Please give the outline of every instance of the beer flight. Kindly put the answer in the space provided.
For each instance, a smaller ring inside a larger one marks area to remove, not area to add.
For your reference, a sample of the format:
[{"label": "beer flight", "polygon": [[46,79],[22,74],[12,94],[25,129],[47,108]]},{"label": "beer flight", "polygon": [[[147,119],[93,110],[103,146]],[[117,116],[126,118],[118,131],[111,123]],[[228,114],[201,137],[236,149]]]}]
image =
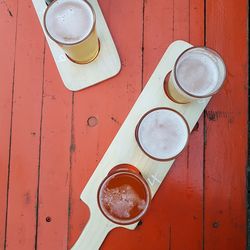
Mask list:
[{"label": "beer flight", "polygon": [[[84,0],[45,0],[48,6],[44,15],[44,27],[48,36],[63,49],[68,58],[75,63],[82,64],[89,63],[96,59],[101,48],[96,30],[96,18],[94,10],[90,3]],[[163,90],[168,98],[174,102],[181,105],[188,105],[188,103],[212,96],[219,91],[223,84],[226,76],[226,68],[222,58],[216,51],[206,47],[191,47],[183,52],[177,59],[173,69],[170,74],[165,79],[163,86]],[[110,221],[117,224],[124,225],[132,224],[138,222],[144,215],[148,209],[151,201],[151,192],[146,180],[137,168],[128,164],[121,164],[113,168],[104,179],[100,185],[97,194],[97,202],[100,210],[105,217]],[[190,132],[189,126],[184,116],[175,110],[164,107],[158,107],[147,111],[138,122],[135,131],[135,139],[140,149],[146,156],[156,161],[169,161],[175,159],[183,150],[187,144]]]}]

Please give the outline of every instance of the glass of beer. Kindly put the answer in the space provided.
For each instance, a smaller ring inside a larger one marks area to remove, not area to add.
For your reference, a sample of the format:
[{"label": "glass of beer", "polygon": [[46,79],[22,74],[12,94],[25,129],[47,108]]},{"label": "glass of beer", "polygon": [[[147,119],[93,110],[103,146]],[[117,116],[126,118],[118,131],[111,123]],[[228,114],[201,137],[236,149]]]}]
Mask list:
[{"label": "glass of beer", "polygon": [[49,37],[59,45],[65,52],[69,59],[70,59],[74,62],[81,64],[88,63],[95,59],[97,57],[99,50],[99,42],[98,37],[96,31],[96,18],[95,13],[92,6],[88,2],[84,0],[56,0],[49,4],[45,12],[44,17],[44,24],[45,30]]},{"label": "glass of beer", "polygon": [[135,133],[136,140],[139,146],[144,153],[151,158],[155,160],[162,161],[167,161],[171,160],[175,158],[182,152],[186,145],[188,141],[190,130],[188,124],[186,120],[181,114],[174,110],[169,108],[161,107],[150,110],[145,114],[144,114],[140,120],[136,128]]},{"label": "glass of beer", "polygon": [[139,221],[145,214],[150,204],[151,200],[151,194],[150,189],[147,183],[137,168],[131,165],[127,164],[120,164],[112,169],[105,178],[100,185],[98,191],[97,198],[99,207],[104,216],[109,220],[117,224],[122,225],[126,225],[135,223]]},{"label": "glass of beer", "polygon": [[200,98],[204,98],[209,97],[215,94],[222,86],[226,76],[226,68],[222,58],[218,53],[213,50],[206,47],[193,47],[184,51],[178,58],[170,75],[169,81],[166,77],[164,84],[165,91],[169,98],[178,103],[187,103]]}]

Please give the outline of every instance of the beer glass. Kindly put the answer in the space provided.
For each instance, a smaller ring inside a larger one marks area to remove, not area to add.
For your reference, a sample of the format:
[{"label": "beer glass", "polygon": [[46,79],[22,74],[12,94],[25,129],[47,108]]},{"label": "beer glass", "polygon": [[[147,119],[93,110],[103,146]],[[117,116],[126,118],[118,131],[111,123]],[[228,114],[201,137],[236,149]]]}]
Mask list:
[{"label": "beer glass", "polygon": [[56,0],[49,4],[45,12],[44,17],[44,24],[45,30],[48,36],[60,46],[65,52],[69,59],[70,59],[74,62],[82,64],[90,62],[95,59],[98,54],[99,50],[99,42],[98,37],[96,31],[96,18],[95,13],[92,6],[88,2],[84,0]]},{"label": "beer glass", "polygon": [[188,124],[184,117],[176,111],[170,108],[160,107],[151,110],[144,114],[140,120],[136,128],[135,133],[136,140],[139,146],[144,153],[151,158],[155,160],[162,161],[166,161],[171,160],[177,157],[183,150],[187,144],[190,132]]},{"label": "beer glass", "polygon": [[137,168],[131,165],[127,164],[120,164],[112,169],[105,178],[100,185],[98,190],[97,199],[99,208],[105,217],[109,220],[117,224],[122,225],[126,225],[135,223],[139,221],[145,214],[148,208],[151,201],[151,194],[150,189],[147,183]]},{"label": "beer glass", "polygon": [[166,77],[165,81],[164,86],[166,94],[174,101],[178,103],[187,103],[200,98],[204,98],[209,97],[215,94],[222,86],[226,76],[226,68],[222,58],[218,53],[213,50],[206,47],[193,47],[184,51],[178,58],[170,75],[169,81]]}]

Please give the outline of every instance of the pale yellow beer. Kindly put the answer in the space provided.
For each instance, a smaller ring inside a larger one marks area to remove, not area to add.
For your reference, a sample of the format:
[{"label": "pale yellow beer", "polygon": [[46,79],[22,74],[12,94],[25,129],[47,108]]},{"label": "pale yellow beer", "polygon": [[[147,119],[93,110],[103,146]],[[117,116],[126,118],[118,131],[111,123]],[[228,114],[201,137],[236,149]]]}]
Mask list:
[{"label": "pale yellow beer", "polygon": [[149,111],[141,118],[136,128],[135,134],[136,140],[139,146],[146,155],[155,160],[162,161],[166,161],[171,160],[175,158],[180,154],[187,144],[190,132],[188,123],[182,115],[176,111],[169,108],[160,107]]},{"label": "pale yellow beer", "polygon": [[223,60],[218,53],[211,49],[204,47],[193,47],[183,52],[178,58],[172,71],[168,83],[165,83],[165,89],[169,97],[173,100],[180,103],[187,103],[200,98],[205,98],[217,93],[223,84],[226,74],[226,69]]},{"label": "pale yellow beer", "polygon": [[46,32],[51,39],[56,42],[59,46],[63,48],[68,57],[73,61],[77,63],[87,63],[95,59],[98,54],[99,50],[99,42],[98,37],[96,31],[96,17],[94,11],[92,7],[87,1],[83,0],[55,0],[50,4],[45,12],[44,17],[44,25]]}]

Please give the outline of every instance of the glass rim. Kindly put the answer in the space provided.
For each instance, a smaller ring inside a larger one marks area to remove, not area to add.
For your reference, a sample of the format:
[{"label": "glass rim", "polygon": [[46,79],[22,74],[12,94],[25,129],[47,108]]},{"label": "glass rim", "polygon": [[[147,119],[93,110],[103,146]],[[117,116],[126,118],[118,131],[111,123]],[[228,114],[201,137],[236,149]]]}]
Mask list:
[{"label": "glass rim", "polygon": [[[108,174],[102,181],[98,188],[97,195],[97,200],[98,206],[102,214],[110,221],[116,224],[121,225],[128,225],[133,224],[140,221],[140,220],[146,213],[150,205],[152,197],[150,188],[148,184],[142,175],[136,173],[129,170],[122,169],[122,170],[116,169],[118,170],[112,173],[111,174],[112,168],[111,170]],[[117,220],[112,216],[113,217],[109,216],[107,212],[106,214],[100,201],[100,194],[103,187],[106,182],[111,178],[113,178],[118,175],[128,175],[132,176],[141,182],[145,188],[147,200],[146,201],[146,206],[142,212],[134,218],[133,218],[129,220],[122,220],[117,219]]]},{"label": "glass rim", "polygon": [[[151,159],[163,162],[169,161],[174,159],[180,155],[187,145],[189,140],[190,133],[190,129],[187,121],[185,117],[179,112],[171,108],[165,107],[156,107],[158,108],[154,108],[146,112],[140,119],[136,127],[135,132],[135,138],[140,149]],[[168,110],[173,112],[180,116],[181,118],[184,122],[186,126],[187,130],[187,136],[185,144],[182,149],[179,153],[172,157],[166,158],[158,158],[151,155],[147,152],[145,151],[140,142],[138,134],[139,128],[144,118],[149,114],[157,110]]]},{"label": "glass rim", "polygon": [[174,99],[169,92],[170,92],[169,90],[169,86],[170,76],[172,72],[172,70],[170,70],[165,77],[163,83],[163,89],[165,94],[167,98],[171,100],[173,102],[177,104],[184,105],[182,104],[187,104],[190,102],[180,102]]},{"label": "glass rim", "polygon": [[[224,85],[227,74],[227,71],[224,60],[223,59],[219,53],[215,50],[205,46],[193,46],[183,51],[178,57],[174,65],[173,71],[174,75],[174,79],[177,85],[183,92],[189,96],[196,98],[204,98],[209,97],[213,95],[219,91],[222,87]],[[195,49],[202,49],[207,50],[213,53],[221,60],[224,70],[225,73],[221,84],[219,87],[210,93],[205,95],[196,95],[191,93],[183,88],[179,82],[177,78],[177,74],[176,69],[177,69],[177,65],[181,57],[187,52]]]},{"label": "glass rim", "polygon": [[46,33],[50,38],[51,39],[55,42],[61,45],[70,46],[79,44],[86,40],[90,37],[93,32],[94,28],[95,30],[96,20],[96,15],[94,9],[90,3],[86,0],[81,0],[81,1],[86,3],[90,8],[91,12],[93,16],[93,21],[92,26],[88,34],[82,39],[76,42],[72,43],[67,43],[61,42],[56,39],[52,36],[48,30],[46,22],[46,19],[48,11],[50,11],[51,6],[61,0],[53,0],[48,6],[45,11],[43,16],[43,20],[44,28]]}]

